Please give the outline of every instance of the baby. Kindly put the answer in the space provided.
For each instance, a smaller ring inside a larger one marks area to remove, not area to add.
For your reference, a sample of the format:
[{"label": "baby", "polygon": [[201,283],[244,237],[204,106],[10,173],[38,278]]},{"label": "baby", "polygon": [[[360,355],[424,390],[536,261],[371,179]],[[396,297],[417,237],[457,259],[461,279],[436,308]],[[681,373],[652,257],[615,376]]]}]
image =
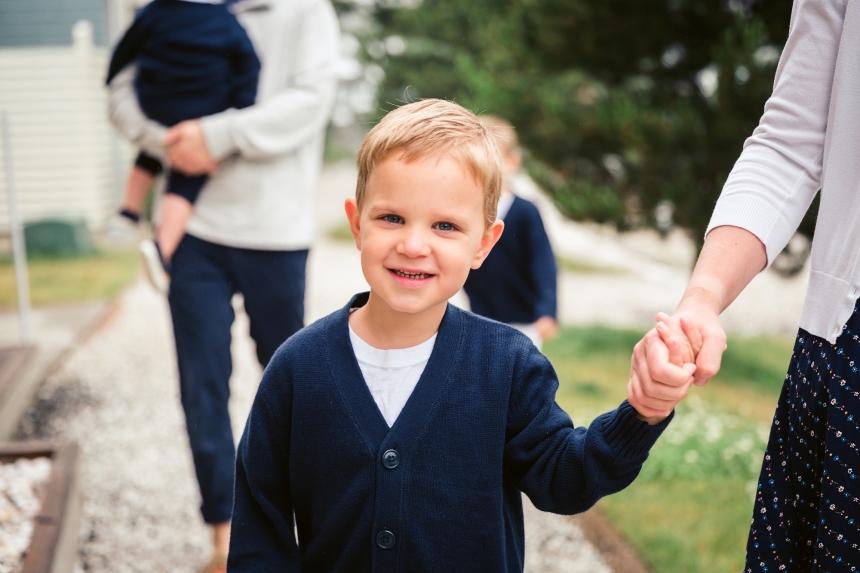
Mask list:
[{"label": "baby", "polygon": [[[154,0],[142,9],[115,49],[109,67],[107,84],[129,63],[137,65],[135,88],[141,108],[148,117],[166,126],[220,112],[230,108],[243,108],[253,105],[256,97],[260,63],[245,31],[224,3],[190,0]],[[156,288],[166,292],[171,258],[183,237],[194,203],[209,177],[187,175],[171,169],[167,176],[166,194],[163,198],[155,242],[147,241],[140,243],[147,274]],[[135,224],[139,219],[145,197],[162,166],[158,159],[141,151],[129,175],[120,215]]]}]

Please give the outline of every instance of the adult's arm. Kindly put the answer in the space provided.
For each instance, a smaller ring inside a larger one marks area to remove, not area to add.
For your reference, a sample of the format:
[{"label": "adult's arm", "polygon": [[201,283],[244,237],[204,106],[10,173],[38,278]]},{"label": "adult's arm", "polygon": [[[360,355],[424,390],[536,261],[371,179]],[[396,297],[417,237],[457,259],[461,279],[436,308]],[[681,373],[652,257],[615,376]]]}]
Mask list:
[{"label": "adult's arm", "polygon": [[162,144],[162,140],[167,131],[166,127],[150,119],[144,114],[139,105],[133,83],[137,68],[132,64],[125,67],[113,78],[109,85],[108,104],[108,115],[111,122],[118,131],[127,139],[151,155],[161,160],[166,159],[166,150]]},{"label": "adult's arm", "polygon": [[[712,230],[708,235],[695,267],[688,286],[675,312],[675,317],[684,319],[684,330],[696,354],[696,371],[694,375],[696,385],[704,385],[719,371],[722,354],[726,347],[726,337],[718,316],[728,307],[749,283],[766,265],[767,261],[764,245],[756,235],[740,227],[721,226]],[[656,341],[644,339],[646,356]],[[634,364],[646,358],[634,355]]]},{"label": "adult's arm", "polygon": [[335,13],[329,1],[316,1],[310,5],[300,25],[294,28],[300,36],[295,43],[296,71],[282,90],[250,107],[240,110],[230,110],[200,119],[207,148],[212,159],[219,161],[236,153],[248,159],[265,159],[289,152],[299,147],[325,127],[336,94],[339,29]]},{"label": "adult's arm", "polygon": [[721,354],[725,348],[725,335],[718,317],[758,272],[770,264],[791,238],[821,185],[823,158],[830,108],[831,93],[847,0],[795,0],[789,37],[777,68],[773,93],[767,102],[760,124],[745,143],[743,151],[727,181],[709,224],[705,244],[688,287],[676,311],[676,316],[685,317],[689,337],[697,354],[696,384],[703,385],[719,371]]},{"label": "adult's arm", "polygon": [[776,71],[773,94],[767,102],[759,125],[745,143],[743,151],[727,180],[707,230],[726,225],[741,227],[755,235],[765,245],[768,265],[779,254],[798,227],[816,193],[821,187],[823,158],[834,76],[847,0],[795,0],[789,36]]}]

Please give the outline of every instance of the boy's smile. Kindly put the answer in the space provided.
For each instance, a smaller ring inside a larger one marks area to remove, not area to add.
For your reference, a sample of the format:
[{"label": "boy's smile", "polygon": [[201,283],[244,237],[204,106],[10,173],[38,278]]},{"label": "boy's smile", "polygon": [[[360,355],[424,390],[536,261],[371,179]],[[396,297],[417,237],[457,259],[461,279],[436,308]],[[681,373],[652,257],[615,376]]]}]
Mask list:
[{"label": "boy's smile", "polygon": [[457,160],[449,157],[425,157],[407,163],[397,152],[378,164],[370,174],[361,211],[353,198],[345,204],[352,232],[361,253],[362,270],[371,288],[371,297],[366,308],[373,308],[378,320],[385,314],[395,327],[415,322],[435,321],[430,336],[438,326],[448,301],[463,285],[470,269],[479,267],[500,235],[503,225],[500,220],[486,227],[484,192],[479,183]]}]

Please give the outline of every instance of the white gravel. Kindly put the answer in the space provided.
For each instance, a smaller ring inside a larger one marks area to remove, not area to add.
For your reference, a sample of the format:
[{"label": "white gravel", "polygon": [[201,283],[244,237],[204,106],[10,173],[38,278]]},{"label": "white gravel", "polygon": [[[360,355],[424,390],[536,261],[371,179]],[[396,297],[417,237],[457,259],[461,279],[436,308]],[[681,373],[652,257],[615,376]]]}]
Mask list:
[{"label": "white gravel", "polygon": [[566,517],[542,512],[535,508],[528,498],[523,496],[526,538],[525,573],[613,573],[611,568],[607,566],[595,547],[586,539],[581,529]]},{"label": "white gravel", "polygon": [[34,519],[40,510],[44,491],[44,487],[50,476],[52,465],[50,458],[41,457],[33,459],[19,459],[14,462],[6,463],[0,462],[0,573],[15,573],[19,571],[34,530]]}]

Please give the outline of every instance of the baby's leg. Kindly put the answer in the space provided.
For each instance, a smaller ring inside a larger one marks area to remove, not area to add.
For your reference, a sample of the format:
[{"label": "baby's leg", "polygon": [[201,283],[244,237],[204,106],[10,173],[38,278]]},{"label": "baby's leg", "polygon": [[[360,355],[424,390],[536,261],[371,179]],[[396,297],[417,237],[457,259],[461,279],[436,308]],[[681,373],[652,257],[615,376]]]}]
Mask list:
[{"label": "baby's leg", "polygon": [[156,231],[156,239],[164,262],[168,264],[184,235],[187,222],[194,207],[184,197],[170,193],[166,193],[162,200],[160,221]]},{"label": "baby's leg", "polygon": [[168,264],[184,236],[187,222],[193,210],[193,204],[208,179],[208,176],[188,176],[172,170],[168,177],[168,187],[161,206],[161,216],[156,233],[156,237],[163,260]]},{"label": "baby's leg", "polygon": [[133,166],[129,173],[126,185],[125,193],[121,207],[121,214],[137,222],[141,214],[145,198],[156,176],[162,169],[161,164],[158,160],[142,152],[137,157]]}]

